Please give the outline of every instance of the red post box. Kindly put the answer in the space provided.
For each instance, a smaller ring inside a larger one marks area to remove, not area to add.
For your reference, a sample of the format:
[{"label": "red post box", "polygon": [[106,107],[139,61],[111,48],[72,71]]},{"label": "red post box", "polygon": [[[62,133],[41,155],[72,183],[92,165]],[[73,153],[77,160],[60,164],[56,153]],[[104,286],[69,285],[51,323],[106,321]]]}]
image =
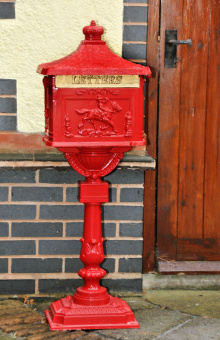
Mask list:
[{"label": "red post box", "polygon": [[95,329],[114,328],[132,328],[139,327],[129,306],[122,300],[108,294],[106,289],[99,284],[100,279],[104,277],[106,272],[98,266],[104,261],[103,242],[101,231],[101,203],[108,202],[108,183],[101,180],[101,178],[111,172],[117,165],[123,156],[124,152],[128,151],[134,146],[145,144],[143,129],[144,76],[151,77],[150,68],[129,62],[111,52],[105,42],[101,39],[104,29],[92,20],[91,25],[83,28],[85,38],[76,51],[61,59],[53,62],[39,65],[37,71],[45,76],[43,81],[45,90],[45,131],[44,142],[48,145],[55,147],[62,151],[73,169],[86,177],[85,181],[80,182],[80,195],[79,200],[85,204],[84,219],[84,228],[80,258],[85,266],[77,273],[84,279],[84,286],[78,288],[75,294],[59,300],[51,304],[50,310],[45,311],[51,330]]}]

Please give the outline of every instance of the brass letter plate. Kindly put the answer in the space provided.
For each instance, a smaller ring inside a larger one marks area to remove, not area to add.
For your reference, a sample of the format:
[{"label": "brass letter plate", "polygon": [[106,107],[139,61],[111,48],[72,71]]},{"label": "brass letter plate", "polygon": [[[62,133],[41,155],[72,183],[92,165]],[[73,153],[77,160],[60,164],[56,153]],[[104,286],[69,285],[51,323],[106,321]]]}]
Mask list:
[{"label": "brass letter plate", "polygon": [[140,86],[140,81],[138,75],[57,75],[55,82],[57,88],[99,88],[120,87],[126,88],[124,87],[136,88]]}]

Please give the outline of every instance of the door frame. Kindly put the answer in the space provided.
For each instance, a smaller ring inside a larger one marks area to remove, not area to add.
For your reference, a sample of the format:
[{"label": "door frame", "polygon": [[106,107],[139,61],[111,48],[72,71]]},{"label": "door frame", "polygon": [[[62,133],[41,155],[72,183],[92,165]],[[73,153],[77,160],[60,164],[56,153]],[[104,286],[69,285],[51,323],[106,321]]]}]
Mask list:
[{"label": "door frame", "polygon": [[[156,250],[157,244],[157,224],[158,226],[157,195],[158,171],[156,166],[156,171],[146,171],[145,176],[144,218],[144,231],[143,235],[144,239],[143,260],[143,272],[146,273],[157,270],[162,274],[174,274],[178,273],[197,274],[202,273],[216,274],[220,273],[220,261],[190,261],[182,259],[182,261],[175,261],[160,257]],[[163,38],[160,45],[160,30],[165,25],[164,20],[160,15],[160,0],[150,0],[148,7],[148,12],[147,65],[149,65],[152,71],[152,78],[149,79],[147,91],[148,97],[146,105],[146,124],[145,129],[147,136],[147,153],[153,157],[158,162],[158,146],[157,142],[158,136],[159,95],[160,67],[160,48],[163,56],[164,44]],[[199,249],[197,239],[189,241],[188,249],[193,249],[197,246],[197,252],[201,251],[205,248]],[[171,4],[167,13],[168,18],[171,12],[175,19],[176,4]],[[173,245],[177,245],[178,240],[171,236],[168,241]],[[172,23],[172,17],[169,24],[175,27],[167,27],[168,29],[177,28],[176,23]],[[218,241],[214,246],[214,250],[219,247]],[[175,252],[175,246],[173,248]],[[207,249],[209,250],[208,244]]]},{"label": "door frame", "polygon": [[[158,120],[158,102],[160,55],[160,0],[151,0],[148,5],[147,52],[147,65],[150,65],[152,75],[147,84],[146,92],[148,97],[146,101],[146,106],[145,129],[147,137],[147,142],[146,149],[148,154],[156,160],[157,160],[157,144],[158,126],[157,128]],[[144,187],[145,185],[144,204],[144,225],[143,236],[144,240],[143,255],[143,273],[154,271],[155,267],[156,227],[156,218],[157,210],[156,212],[157,165],[156,170],[145,171],[145,180]]]}]

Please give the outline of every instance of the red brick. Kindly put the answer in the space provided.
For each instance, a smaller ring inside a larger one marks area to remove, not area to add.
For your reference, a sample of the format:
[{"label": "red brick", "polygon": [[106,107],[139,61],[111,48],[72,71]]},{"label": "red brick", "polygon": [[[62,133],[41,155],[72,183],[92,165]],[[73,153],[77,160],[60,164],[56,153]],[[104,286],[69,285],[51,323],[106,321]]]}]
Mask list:
[{"label": "red brick", "polygon": [[11,299],[7,300],[0,301],[0,310],[7,310],[7,308],[11,309],[10,308],[16,309],[14,308],[23,308],[24,306],[24,305],[21,301],[13,300],[9,300]]},{"label": "red brick", "polygon": [[41,322],[42,318],[43,317],[39,314],[30,310],[27,310],[27,312],[20,313],[16,313],[16,310],[13,319],[11,315],[7,315],[1,316],[0,321],[0,325],[17,325],[22,323],[26,324],[27,323],[32,323]]},{"label": "red brick", "polygon": [[12,152],[21,151],[25,152],[25,150],[35,150],[42,151],[51,152],[55,153],[58,152],[55,148],[49,147],[44,144],[42,140],[42,134],[30,134],[26,133],[10,132],[1,132],[0,135],[0,152]]},{"label": "red brick", "polygon": [[40,340],[49,339],[51,338],[56,339],[56,335],[63,335],[67,333],[67,331],[49,331],[47,332],[46,332],[42,334],[37,334],[31,335],[26,338],[28,340]]},{"label": "red brick", "polygon": [[1,316],[4,315],[12,315],[18,313],[26,312],[27,308],[26,310],[26,307],[21,308],[23,307],[19,308],[15,308],[5,309],[7,308],[3,309],[0,309],[0,319],[1,321]]},{"label": "red brick", "polygon": [[24,327],[23,329],[18,330],[15,332],[15,336],[20,337],[26,337],[30,335],[36,334],[43,333],[48,331],[48,325],[42,324],[28,324],[28,327]]},{"label": "red brick", "polygon": [[48,325],[47,325],[39,323],[37,324],[27,324],[9,325],[2,325],[1,328],[2,329],[4,333],[9,333],[14,332],[17,337],[31,334],[47,332],[49,328]]},{"label": "red brick", "polygon": [[78,339],[82,337],[83,337],[82,339],[84,339],[85,332],[83,331],[72,331],[70,332],[69,332],[64,335],[59,335],[53,338],[53,339],[60,340],[65,340]]},{"label": "red brick", "polygon": [[103,338],[103,337],[93,333],[89,333],[89,334],[82,338],[82,340],[111,340],[109,339]]}]

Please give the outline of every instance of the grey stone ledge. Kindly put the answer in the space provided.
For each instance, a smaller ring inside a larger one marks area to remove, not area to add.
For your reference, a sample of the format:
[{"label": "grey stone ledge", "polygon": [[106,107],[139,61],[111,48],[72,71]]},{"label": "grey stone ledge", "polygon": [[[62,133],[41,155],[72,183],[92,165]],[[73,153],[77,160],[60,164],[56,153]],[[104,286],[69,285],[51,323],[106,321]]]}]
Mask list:
[{"label": "grey stone ledge", "polygon": [[[0,161],[14,162],[14,161],[18,162],[20,161],[25,162],[23,161],[42,162],[67,162],[67,161],[62,153],[0,153]],[[131,167],[135,167],[146,169],[155,169],[156,165],[156,160],[147,154],[143,155],[134,154],[127,152],[124,156],[122,160],[119,164],[119,166]],[[1,167],[4,167],[4,164],[1,164]],[[8,167],[8,163],[7,166],[5,167]],[[19,166],[19,164],[16,165]],[[47,166],[46,163],[45,166]],[[36,166],[37,168],[37,163]]]}]

